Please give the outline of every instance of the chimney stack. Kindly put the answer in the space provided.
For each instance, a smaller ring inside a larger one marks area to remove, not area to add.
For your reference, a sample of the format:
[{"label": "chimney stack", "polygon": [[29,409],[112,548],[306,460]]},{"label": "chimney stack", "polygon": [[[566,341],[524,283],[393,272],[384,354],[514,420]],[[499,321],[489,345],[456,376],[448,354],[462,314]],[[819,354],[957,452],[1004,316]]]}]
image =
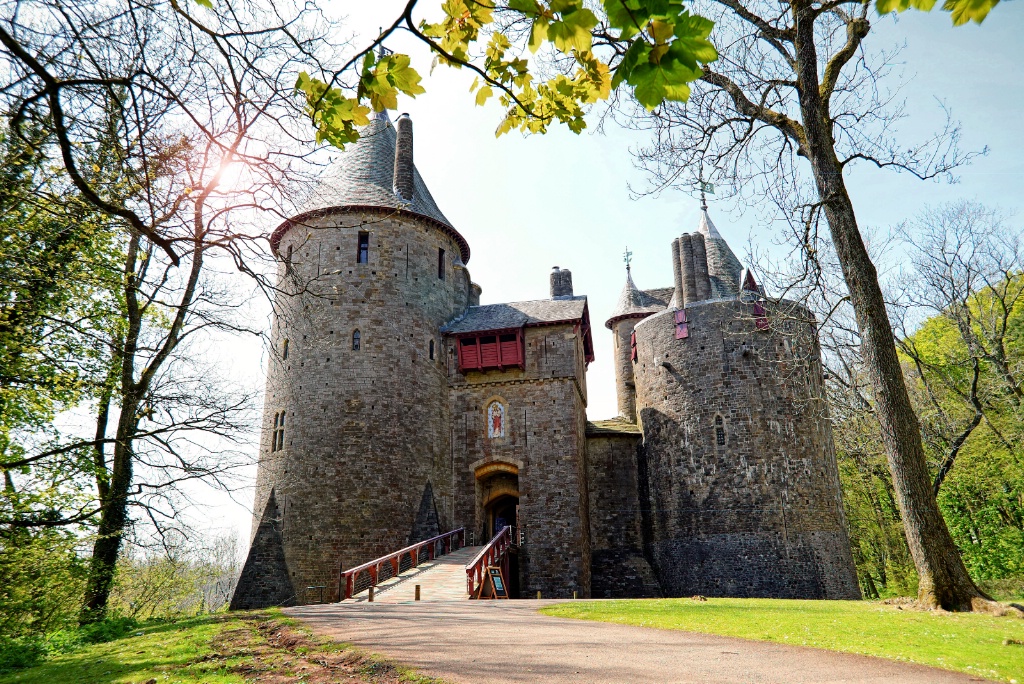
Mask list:
[{"label": "chimney stack", "polygon": [[413,173],[414,169],[413,156],[413,136],[411,119],[407,113],[403,113],[396,122],[396,141],[393,185],[394,193],[404,200],[411,202],[414,198],[414,192]]},{"label": "chimney stack", "polygon": [[550,290],[552,299],[564,297],[573,297],[573,289],[571,271],[567,269],[561,271],[558,266],[554,266],[550,276]]}]

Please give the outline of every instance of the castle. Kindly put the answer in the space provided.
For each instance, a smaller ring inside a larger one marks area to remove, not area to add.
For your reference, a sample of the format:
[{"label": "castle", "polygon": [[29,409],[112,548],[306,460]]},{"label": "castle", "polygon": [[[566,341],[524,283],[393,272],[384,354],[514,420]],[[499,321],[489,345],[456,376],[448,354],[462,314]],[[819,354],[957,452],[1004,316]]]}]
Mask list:
[{"label": "castle", "polygon": [[270,241],[279,263],[280,294],[275,303],[251,546],[231,608],[251,608],[312,602],[338,599],[340,572],[416,542],[462,526],[481,544],[504,524],[514,524],[522,536],[509,584],[519,595],[552,597],[741,596],[854,599],[860,596],[846,530],[813,314],[794,302],[768,299],[716,229],[704,208],[698,230],[672,241],[673,286],[641,291],[627,269],[626,286],[605,324],[613,336],[619,418],[588,421],[586,369],[593,358],[593,330],[587,297],[574,294],[570,270],[552,270],[549,297],[532,301],[480,305],[481,288],[469,278],[470,246],[437,207],[413,162],[412,121],[378,114],[296,215],[275,230]]}]

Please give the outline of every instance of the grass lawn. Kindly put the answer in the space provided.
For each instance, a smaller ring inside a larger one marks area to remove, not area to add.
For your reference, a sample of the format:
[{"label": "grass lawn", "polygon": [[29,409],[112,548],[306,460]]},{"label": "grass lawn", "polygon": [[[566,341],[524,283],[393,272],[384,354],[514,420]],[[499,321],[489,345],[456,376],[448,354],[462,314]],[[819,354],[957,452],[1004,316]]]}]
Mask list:
[{"label": "grass lawn", "polygon": [[976,614],[948,614],[899,609],[895,606],[866,601],[823,601],[756,599],[708,599],[705,603],[688,599],[674,599],[586,601],[559,604],[541,609],[542,613],[554,616],[714,634],[876,656],[960,671],[1002,681],[1024,683],[1024,619]]},{"label": "grass lawn", "polygon": [[345,645],[317,638],[277,612],[261,613],[232,613],[144,626],[128,637],[83,648],[74,652],[54,657],[35,667],[0,675],[0,684],[240,684],[258,679],[262,682],[280,683],[300,681],[309,684],[324,684],[344,681],[353,684],[442,684],[439,680],[423,677]]}]

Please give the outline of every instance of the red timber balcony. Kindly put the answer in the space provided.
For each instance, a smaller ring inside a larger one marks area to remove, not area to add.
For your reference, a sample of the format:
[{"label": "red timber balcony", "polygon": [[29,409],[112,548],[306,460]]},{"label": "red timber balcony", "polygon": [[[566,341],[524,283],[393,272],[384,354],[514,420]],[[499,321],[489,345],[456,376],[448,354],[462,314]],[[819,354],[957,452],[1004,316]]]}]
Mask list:
[{"label": "red timber balcony", "polygon": [[467,371],[504,370],[510,368],[525,369],[525,354],[523,328],[518,328],[502,331],[488,331],[476,334],[458,336],[458,367],[461,374]]}]

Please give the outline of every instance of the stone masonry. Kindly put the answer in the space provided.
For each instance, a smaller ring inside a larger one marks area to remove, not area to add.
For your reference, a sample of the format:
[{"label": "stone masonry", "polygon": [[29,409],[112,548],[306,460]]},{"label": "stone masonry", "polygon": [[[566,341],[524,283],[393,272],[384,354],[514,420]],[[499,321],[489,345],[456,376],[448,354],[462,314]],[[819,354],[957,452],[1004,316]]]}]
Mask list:
[{"label": "stone masonry", "polygon": [[513,525],[517,541],[509,584],[523,595],[600,597],[708,595],[855,598],[858,594],[842,508],[813,318],[804,309],[760,292],[704,211],[698,230],[673,241],[674,286],[640,291],[627,271],[627,282],[606,326],[613,333],[619,418],[587,422],[587,367],[594,357],[588,300],[573,292],[571,271],[554,267],[548,297],[522,302],[481,304],[481,289],[469,276],[470,246],[438,208],[414,163],[412,121],[404,114],[393,124],[383,112],[345,149],[336,167],[297,201],[296,214],[270,235],[278,272],[250,550],[230,607],[240,609],[338,599],[341,572],[423,539],[463,526],[475,544],[486,543],[502,525]]}]

